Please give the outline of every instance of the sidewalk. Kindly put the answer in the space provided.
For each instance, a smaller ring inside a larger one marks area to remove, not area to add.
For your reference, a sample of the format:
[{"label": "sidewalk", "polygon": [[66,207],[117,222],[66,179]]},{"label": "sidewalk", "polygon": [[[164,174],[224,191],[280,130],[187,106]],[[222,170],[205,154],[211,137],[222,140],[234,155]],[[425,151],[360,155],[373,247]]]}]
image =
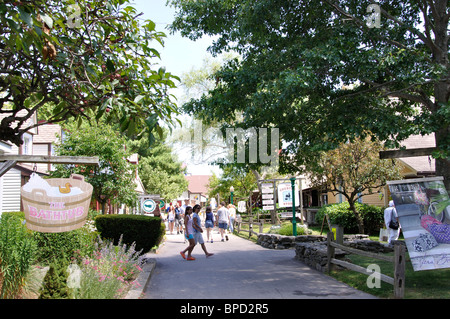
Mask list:
[{"label": "sidewalk", "polygon": [[[143,273],[142,285],[143,299],[283,299],[376,299],[371,295],[357,290],[326,275],[314,270],[294,259],[294,250],[275,250],[267,249],[239,237],[229,234],[230,241],[220,242],[220,235],[214,231],[214,243],[205,243],[208,251],[216,255],[206,258],[200,245],[195,246],[192,255],[197,259],[193,261],[184,260],[178,253],[188,246],[184,241],[183,235],[166,235],[165,245],[155,254],[148,254],[149,260]],[[129,298],[137,298],[137,294],[129,294]],[[206,241],[206,232],[203,237]]]}]

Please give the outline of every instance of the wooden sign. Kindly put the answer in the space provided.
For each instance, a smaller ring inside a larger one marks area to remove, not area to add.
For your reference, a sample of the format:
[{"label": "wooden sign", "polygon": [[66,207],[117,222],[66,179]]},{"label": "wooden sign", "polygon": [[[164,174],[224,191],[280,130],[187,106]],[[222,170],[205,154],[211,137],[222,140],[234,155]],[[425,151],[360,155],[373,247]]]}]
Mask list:
[{"label": "wooden sign", "polygon": [[62,178],[44,179],[36,174],[32,174],[28,183],[23,186],[21,190],[22,199],[26,222],[27,227],[31,230],[48,233],[54,233],[70,231],[80,228],[85,224],[90,204],[93,189],[92,185],[84,181],[84,177],[80,175],[72,174],[70,178]]}]

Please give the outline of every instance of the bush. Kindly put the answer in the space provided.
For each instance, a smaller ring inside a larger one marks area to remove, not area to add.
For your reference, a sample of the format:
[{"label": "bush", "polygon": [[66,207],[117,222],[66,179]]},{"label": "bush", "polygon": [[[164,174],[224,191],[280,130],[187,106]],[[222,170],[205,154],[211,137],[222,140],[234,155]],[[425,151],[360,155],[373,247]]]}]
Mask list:
[{"label": "bush", "polygon": [[69,299],[69,290],[66,283],[67,279],[67,274],[66,269],[67,265],[66,263],[62,263],[55,261],[57,262],[51,263],[49,270],[46,274],[43,281],[43,285],[40,290],[39,299]]},{"label": "bush", "polygon": [[90,254],[93,253],[95,241],[99,233],[90,231],[86,225],[85,227],[67,232],[55,233],[51,233],[33,232],[34,239],[37,243],[39,248],[38,261],[48,265],[50,260],[56,259],[62,261],[69,261],[73,258]]},{"label": "bush", "polygon": [[[281,227],[271,230],[270,233],[273,233],[278,234],[284,236],[293,236],[293,227],[292,223],[290,223],[288,224],[282,225]],[[297,235],[307,235],[311,233],[311,231],[307,229],[308,228],[298,224],[297,225]]]},{"label": "bush", "polygon": [[131,245],[134,241],[137,251],[142,249],[144,253],[149,251],[155,246],[159,244],[165,232],[165,227],[160,218],[140,215],[100,215],[95,218],[95,224],[102,238],[113,240],[114,244],[118,244],[121,236],[124,244]]},{"label": "bush", "polygon": [[[344,227],[344,232],[348,234],[357,233],[359,232],[356,218],[353,212],[349,210],[349,202],[343,202],[339,204],[333,204],[327,205],[321,208],[316,215],[316,222],[321,225],[325,214],[329,214],[328,215],[332,224],[336,224]],[[355,203],[355,207],[363,219],[365,233],[371,235],[379,233],[379,229],[383,226],[384,220],[383,209],[380,207],[365,204]],[[329,227],[325,221],[325,227]]]}]

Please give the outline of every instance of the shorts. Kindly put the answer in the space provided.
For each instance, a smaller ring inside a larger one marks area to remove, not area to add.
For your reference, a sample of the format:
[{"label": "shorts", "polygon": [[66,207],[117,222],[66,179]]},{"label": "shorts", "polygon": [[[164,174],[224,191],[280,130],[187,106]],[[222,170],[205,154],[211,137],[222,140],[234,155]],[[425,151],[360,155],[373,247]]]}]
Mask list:
[{"label": "shorts", "polygon": [[198,233],[194,233],[194,239],[196,244],[204,244],[204,242],[203,237],[201,232],[196,232]]},{"label": "shorts", "polygon": [[194,239],[194,238],[193,234],[189,234],[189,237],[185,235],[185,237],[188,241],[190,239]]},{"label": "shorts", "polygon": [[206,220],[205,223],[205,228],[213,228],[214,226],[213,222],[210,220]]},{"label": "shorts", "polygon": [[223,223],[219,222],[218,226],[219,224],[219,228],[223,229],[227,229],[227,223]]}]

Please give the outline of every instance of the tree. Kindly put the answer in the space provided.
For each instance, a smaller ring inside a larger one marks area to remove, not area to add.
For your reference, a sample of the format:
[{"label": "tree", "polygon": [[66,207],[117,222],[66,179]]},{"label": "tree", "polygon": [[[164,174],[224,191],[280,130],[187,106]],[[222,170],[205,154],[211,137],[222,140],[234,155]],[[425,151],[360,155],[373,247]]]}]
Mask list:
[{"label": "tree", "polygon": [[57,155],[68,156],[99,156],[99,166],[75,165],[56,165],[56,171],[51,173],[52,177],[68,177],[73,173],[79,174],[84,176],[86,182],[90,183],[93,187],[93,196],[102,206],[102,210],[105,215],[106,211],[106,203],[110,200],[114,203],[124,203],[132,207],[136,206],[137,197],[135,179],[135,168],[127,161],[127,157],[131,154],[125,149],[126,140],[117,132],[108,125],[94,125],[90,127],[84,126],[80,129],[75,129],[75,124],[70,128],[61,145],[57,146],[56,151]]},{"label": "tree", "polygon": [[[332,0],[306,0],[218,1],[214,0],[194,1],[171,0],[178,12],[171,28],[194,40],[204,35],[217,37],[209,50],[215,54],[230,50],[238,52],[243,60],[233,60],[216,73],[217,85],[209,94],[185,104],[184,109],[205,119],[232,122],[239,118],[239,125],[245,128],[274,126],[279,128],[281,137],[288,145],[282,152],[280,160],[282,171],[298,171],[308,162],[319,159],[318,152],[334,149],[342,142],[368,136],[376,137],[385,142],[388,147],[397,147],[402,140],[413,134],[435,133],[437,149],[433,154],[436,159],[436,173],[445,177],[446,188],[450,190],[450,77],[448,24],[450,15],[446,0],[424,1],[381,1],[374,5],[372,1]],[[371,8],[379,9],[379,13],[369,12]],[[379,28],[373,19],[381,21]]]},{"label": "tree", "polygon": [[308,165],[307,169],[310,171],[310,175],[313,185],[320,186],[324,183],[327,185],[327,189],[335,194],[342,194],[349,203],[349,208],[355,215],[360,233],[364,233],[364,225],[363,220],[355,205],[359,198],[379,190],[382,186],[386,185],[386,181],[393,180],[401,178],[400,167],[394,160],[385,160],[379,159],[379,152],[384,149],[382,145],[379,141],[374,142],[366,140],[358,139],[351,143],[341,143],[339,147],[335,149],[321,154],[321,158],[318,166],[313,167]]},{"label": "tree", "polygon": [[67,280],[67,273],[65,269],[67,266],[66,262],[61,264],[61,261],[54,262],[50,266],[48,271],[45,276],[43,281],[43,285],[40,289],[39,299],[69,299],[69,290],[66,282]]},{"label": "tree", "polygon": [[182,163],[178,162],[172,153],[171,147],[167,145],[167,130],[165,130],[162,138],[158,137],[151,147],[148,143],[148,139],[144,138],[137,140],[128,142],[129,150],[139,153],[139,175],[147,192],[154,194],[159,194],[163,198],[169,200],[177,199],[188,187],[188,183],[184,176],[185,170]]},{"label": "tree", "polygon": [[128,0],[60,1],[49,0],[21,1],[6,0],[0,3],[0,27],[3,38],[0,48],[0,106],[0,139],[22,145],[22,134],[30,128],[21,125],[46,104],[52,111],[46,120],[35,125],[40,125],[73,119],[80,123],[85,119],[99,119],[104,117],[109,121],[120,124],[120,130],[130,135],[139,134],[145,129],[153,139],[153,131],[161,132],[158,119],[170,124],[172,114],[178,111],[168,92],[169,88],[175,87],[174,81],[179,79],[162,68],[155,68],[160,54],[153,46],[163,44],[164,33],[156,31],[154,21],[139,21],[139,16]]}]

